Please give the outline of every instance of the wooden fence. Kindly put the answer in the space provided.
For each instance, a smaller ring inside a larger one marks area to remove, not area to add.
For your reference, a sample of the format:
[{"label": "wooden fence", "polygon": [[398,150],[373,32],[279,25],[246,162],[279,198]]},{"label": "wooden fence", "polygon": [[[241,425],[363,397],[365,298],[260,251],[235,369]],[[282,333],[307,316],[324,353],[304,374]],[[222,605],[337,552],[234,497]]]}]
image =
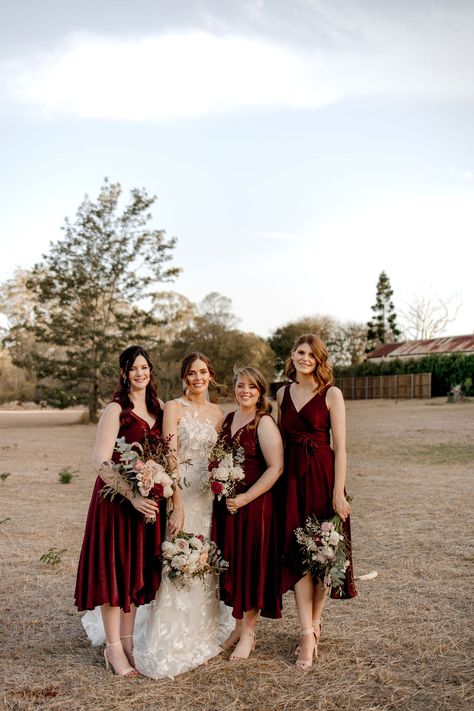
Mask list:
[{"label": "wooden fence", "polygon": [[362,399],[427,399],[431,397],[431,373],[417,373],[413,374],[407,374],[351,377],[337,378],[335,383],[342,391],[345,399],[351,400]]}]

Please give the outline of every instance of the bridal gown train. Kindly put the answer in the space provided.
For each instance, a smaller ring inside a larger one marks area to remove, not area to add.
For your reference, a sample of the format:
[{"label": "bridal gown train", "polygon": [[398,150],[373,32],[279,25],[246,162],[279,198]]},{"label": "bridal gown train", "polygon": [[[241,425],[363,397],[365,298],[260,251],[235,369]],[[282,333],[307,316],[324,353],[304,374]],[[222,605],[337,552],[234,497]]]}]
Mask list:
[{"label": "bridal gown train", "polygon": [[[156,679],[174,676],[192,669],[220,653],[219,645],[229,636],[235,624],[230,611],[218,598],[218,577],[207,575],[204,583],[199,580],[192,581],[188,590],[178,590],[163,571],[161,584],[154,600],[150,604],[138,607],[134,638],[134,658],[136,667],[142,674]],[[216,430],[210,421],[198,418],[188,403],[181,398],[180,402],[186,410],[178,423],[178,461],[188,463],[180,465],[180,476],[186,484],[182,491],[185,514],[184,530],[209,537],[211,528],[212,500],[210,493],[202,491],[202,485],[207,477],[207,454],[217,438]],[[96,625],[101,626],[100,616],[87,612],[82,622],[94,644],[104,641]]]}]

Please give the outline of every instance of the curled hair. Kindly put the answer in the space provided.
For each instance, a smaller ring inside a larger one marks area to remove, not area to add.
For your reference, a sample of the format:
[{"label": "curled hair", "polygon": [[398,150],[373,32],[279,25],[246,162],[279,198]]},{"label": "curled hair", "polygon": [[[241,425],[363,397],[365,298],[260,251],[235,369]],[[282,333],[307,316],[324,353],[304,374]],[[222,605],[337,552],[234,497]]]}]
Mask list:
[{"label": "curled hair", "polygon": [[238,379],[242,377],[247,379],[259,390],[259,397],[256,404],[256,414],[254,427],[257,428],[261,417],[265,414],[271,414],[272,410],[272,405],[266,397],[267,383],[263,375],[260,370],[254,367],[244,367],[237,369],[234,373],[233,382],[234,392]]},{"label": "curled hair", "polygon": [[190,352],[183,360],[181,366],[180,377],[183,384],[183,392],[186,393],[186,379],[190,369],[195,361],[200,360],[206,365],[211,377],[210,384],[217,388],[221,385],[215,380],[215,371],[209,358],[201,352]]},{"label": "curled hair", "polygon": [[325,344],[320,337],[314,334],[304,334],[297,338],[292,348],[291,355],[287,358],[284,371],[287,378],[293,381],[296,381],[297,372],[293,362],[292,357],[298,347],[303,344],[308,344],[315,358],[316,363],[313,375],[316,382],[316,389],[319,391],[328,385],[333,384],[334,380],[332,367],[328,361],[328,352]]},{"label": "curled hair", "polygon": [[130,421],[130,414],[133,409],[133,403],[130,397],[131,385],[130,387],[129,373],[137,357],[142,356],[146,361],[150,369],[150,379],[146,388],[145,397],[147,410],[154,415],[158,417],[162,410],[157,393],[157,386],[153,371],[154,367],[146,350],[141,345],[132,345],[125,349],[119,356],[119,365],[121,370],[119,384],[117,389],[112,396],[112,400],[119,403],[123,409],[120,418],[121,424]]}]

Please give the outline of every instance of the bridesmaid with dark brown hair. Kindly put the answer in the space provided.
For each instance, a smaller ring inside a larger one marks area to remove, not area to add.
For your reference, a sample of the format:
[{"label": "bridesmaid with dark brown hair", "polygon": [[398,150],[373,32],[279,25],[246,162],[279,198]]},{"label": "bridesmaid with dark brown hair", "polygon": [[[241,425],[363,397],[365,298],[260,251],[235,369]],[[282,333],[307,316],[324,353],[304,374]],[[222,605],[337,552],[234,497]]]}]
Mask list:
[{"label": "bridesmaid with dark brown hair", "polygon": [[214,503],[214,537],[230,567],[220,577],[220,598],[232,609],[232,613],[238,622],[234,631],[222,646],[226,650],[238,641],[230,660],[247,659],[255,646],[255,628],[259,613],[266,617],[281,618],[281,596],[279,592],[279,566],[275,512],[272,487],[283,471],[283,447],[279,430],[270,414],[271,406],[265,396],[266,382],[261,372],[252,366],[238,369],[234,377],[234,393],[239,408],[225,418],[219,437],[228,448],[239,447],[243,450],[244,460],[242,465],[245,475],[237,495]]},{"label": "bridesmaid with dark brown hair", "polygon": [[320,520],[328,519],[337,513],[343,521],[350,564],[346,572],[345,584],[340,594],[332,592],[331,597],[350,598],[356,596],[350,553],[350,507],[345,495],[346,459],[345,405],[341,391],[333,385],[333,376],[325,343],[315,334],[304,334],[297,339],[285,366],[285,373],[291,382],[278,390],[279,420],[285,447],[285,473],[283,482],[283,501],[285,506],[283,548],[282,593],[294,588],[301,633],[297,654],[296,667],[304,670],[311,667],[321,632],[321,616],[327,593],[321,581],[314,583],[310,573],[304,574],[301,566],[295,532],[296,528],[305,526],[307,517],[314,515]]},{"label": "bridesmaid with dark brown hair", "polygon": [[[142,442],[146,437],[150,442],[161,433],[163,414],[162,404],[157,396],[152,364],[146,351],[140,346],[130,346],[120,354],[120,382],[111,402],[105,408],[98,425],[93,461],[93,465],[98,474],[92,494],[78,567],[75,595],[76,606],[80,610],[91,610],[100,605],[106,641],[104,655],[107,668],[110,664],[116,675],[130,678],[138,675],[133,662],[133,631],[137,606],[147,603],[154,599],[161,580],[161,547],[166,525],[166,500],[161,500],[159,504],[138,494],[134,496],[128,483],[123,479],[121,493],[112,499],[100,497],[105,485],[116,481],[118,474],[103,464],[118,459],[114,451],[116,438],[123,437],[127,443]],[[145,523],[145,518],[156,518],[155,523]]]}]

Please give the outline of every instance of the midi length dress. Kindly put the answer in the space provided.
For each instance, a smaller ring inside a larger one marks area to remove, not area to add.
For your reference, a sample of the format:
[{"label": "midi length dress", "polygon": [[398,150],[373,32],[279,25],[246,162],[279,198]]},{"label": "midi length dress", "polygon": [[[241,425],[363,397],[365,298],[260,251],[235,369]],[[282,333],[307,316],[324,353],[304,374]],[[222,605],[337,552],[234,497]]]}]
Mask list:
[{"label": "midi length dress", "polygon": [[[334,466],[334,452],[330,444],[330,416],[325,399],[329,385],[310,399],[301,409],[297,410],[292,399],[289,385],[285,386],[281,407],[280,426],[284,443],[285,467],[281,488],[281,502],[284,509],[283,515],[284,521],[282,541],[283,560],[281,588],[282,594],[292,588],[304,575],[295,534],[296,528],[305,526],[307,517],[314,514],[319,520],[330,519],[334,514],[332,503],[335,473]],[[343,526],[349,563],[344,584],[341,592],[331,591],[331,597],[344,599],[356,596],[352,565],[350,520],[348,516]]]},{"label": "midi length dress", "polygon": [[[153,600],[161,582],[161,547],[166,525],[166,500],[159,501],[159,512],[155,523],[145,523],[145,517],[133,507],[129,501],[118,495],[113,499],[100,497],[100,493],[106,483],[98,476],[92,493],[78,567],[74,601],[79,610],[92,610],[97,606],[107,603],[128,612],[131,604],[138,606]],[[120,427],[118,438],[125,437],[126,443],[141,442],[146,438],[150,441],[161,434],[162,411],[151,428],[147,422],[131,411],[126,416]],[[118,456],[115,452],[112,459],[117,462]]]},{"label": "midi length dress", "polygon": [[[242,619],[244,611],[258,608],[263,616],[271,618],[280,618],[282,606],[280,591],[280,557],[278,547],[276,521],[274,503],[274,488],[266,492],[238,510],[236,514],[229,514],[224,499],[214,501],[213,535],[222,553],[223,558],[229,562],[229,568],[220,577],[220,599],[233,609],[232,615],[238,619]],[[242,465],[245,477],[236,493],[243,493],[254,484],[267,469],[267,465],[260,447],[254,421],[243,426],[232,437],[231,426],[235,413],[229,413],[224,421],[220,436],[227,447],[239,446],[243,448],[245,457]]]}]

